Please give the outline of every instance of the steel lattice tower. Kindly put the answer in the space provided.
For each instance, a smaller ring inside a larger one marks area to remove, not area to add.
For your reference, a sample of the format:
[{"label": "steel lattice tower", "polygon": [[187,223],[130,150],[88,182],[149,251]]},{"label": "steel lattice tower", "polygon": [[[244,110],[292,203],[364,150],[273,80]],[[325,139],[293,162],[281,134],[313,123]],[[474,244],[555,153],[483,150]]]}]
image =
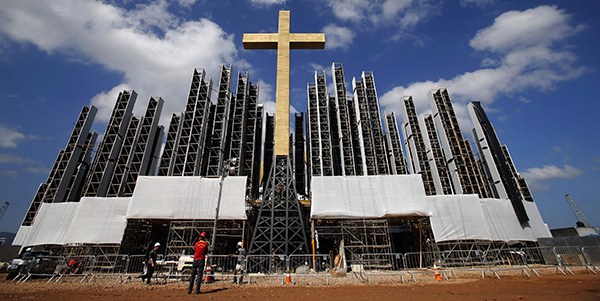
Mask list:
[{"label": "steel lattice tower", "polygon": [[[263,199],[257,219],[255,228],[253,233],[252,242],[249,250],[251,254],[305,254],[308,249],[305,230],[299,200],[298,202],[294,180],[293,171],[289,156],[277,155],[270,171]],[[252,266],[261,265],[261,259],[253,259],[256,261],[248,263]]]}]

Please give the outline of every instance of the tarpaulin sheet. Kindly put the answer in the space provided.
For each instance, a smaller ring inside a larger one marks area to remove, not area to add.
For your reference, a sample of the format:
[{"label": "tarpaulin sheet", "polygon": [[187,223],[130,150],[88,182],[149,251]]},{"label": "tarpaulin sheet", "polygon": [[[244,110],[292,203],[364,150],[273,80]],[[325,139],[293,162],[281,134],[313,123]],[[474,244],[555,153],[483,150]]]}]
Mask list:
[{"label": "tarpaulin sheet", "polygon": [[42,203],[34,222],[32,226],[22,226],[19,231],[13,243],[15,245],[19,245],[26,246],[33,245],[56,244],[60,245],[64,244],[70,225],[79,203],[69,202],[64,203]]},{"label": "tarpaulin sheet", "polygon": [[544,222],[541,215],[535,202],[523,201],[524,206],[528,215],[530,219],[525,228],[527,231],[531,231],[531,235],[532,235],[536,238],[548,238],[553,237],[548,227]]},{"label": "tarpaulin sheet", "polygon": [[512,241],[535,241],[534,237],[523,230],[518,220],[511,203],[509,199],[500,199],[486,198],[480,200],[491,237],[493,241],[503,241],[507,242]]},{"label": "tarpaulin sheet", "polygon": [[477,195],[436,195],[426,197],[432,215],[430,221],[436,242],[460,240],[492,240],[483,211],[480,201]]},{"label": "tarpaulin sheet", "polygon": [[122,238],[126,227],[127,221],[125,217],[131,198],[127,197],[110,198],[102,197],[83,197],[80,202],[71,222],[70,227],[65,239],[65,243],[86,243],[109,244],[121,243]]},{"label": "tarpaulin sheet", "polygon": [[422,180],[420,175],[387,175],[385,176],[328,176],[312,177],[311,184],[311,219],[336,219],[359,218],[375,218],[401,216],[430,216]]},{"label": "tarpaulin sheet", "polygon": [[[184,177],[167,176],[163,177],[153,176],[140,176],[137,180],[136,187],[126,215],[127,219],[135,218],[174,219],[214,219],[218,199],[220,178]],[[219,219],[230,220],[246,220],[245,205],[246,177],[228,177],[224,179],[219,214]]]}]

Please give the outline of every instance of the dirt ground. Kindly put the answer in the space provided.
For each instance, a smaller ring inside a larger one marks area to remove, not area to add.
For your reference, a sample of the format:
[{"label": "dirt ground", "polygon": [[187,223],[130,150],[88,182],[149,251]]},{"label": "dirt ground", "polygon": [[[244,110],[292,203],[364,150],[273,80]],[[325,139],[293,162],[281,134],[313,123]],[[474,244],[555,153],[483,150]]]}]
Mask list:
[{"label": "dirt ground", "polygon": [[357,283],[352,277],[340,278],[329,278],[329,285],[322,279],[296,279],[296,284],[282,285],[280,279],[253,279],[254,284],[232,285],[229,280],[222,280],[201,286],[202,295],[187,295],[187,282],[172,282],[147,286],[138,279],[126,283],[116,282],[115,278],[95,279],[90,283],[79,283],[80,278],[73,278],[57,283],[48,283],[43,279],[36,279],[23,283],[8,282],[4,279],[0,281],[0,300],[125,300],[230,300],[234,299],[255,300],[307,300],[311,301],[332,300],[479,300],[561,300],[600,300],[600,276],[582,271],[567,276],[549,271],[538,277],[534,275],[530,277],[523,276],[519,273],[500,274],[501,280],[488,275],[481,279],[481,273],[456,274],[447,281],[434,281],[430,275],[422,275],[417,278],[417,283],[410,281],[410,277],[405,276],[406,283],[402,283],[400,276],[371,277],[371,283]]}]

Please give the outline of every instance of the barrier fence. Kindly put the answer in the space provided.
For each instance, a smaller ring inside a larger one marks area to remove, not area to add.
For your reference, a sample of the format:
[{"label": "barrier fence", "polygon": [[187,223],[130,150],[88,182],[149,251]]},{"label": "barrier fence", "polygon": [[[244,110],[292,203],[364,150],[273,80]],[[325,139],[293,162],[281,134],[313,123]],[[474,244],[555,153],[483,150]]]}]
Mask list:
[{"label": "barrier fence", "polygon": [[[446,279],[458,272],[472,271],[481,272],[483,278],[488,271],[500,279],[498,272],[513,270],[521,270],[523,275],[530,276],[530,273],[540,276],[536,269],[547,268],[556,268],[556,273],[573,274],[572,267],[582,267],[596,274],[600,271],[600,247],[532,247],[520,249],[508,248],[492,250],[453,250],[432,252],[355,254],[350,268],[357,281],[371,282],[373,276],[400,276],[403,283],[406,275],[416,282],[416,274],[440,274]],[[306,255],[250,255],[246,256],[226,255],[211,255],[207,257],[206,266],[209,272],[205,272],[204,282],[241,279],[247,276],[247,282],[252,284],[252,279],[262,278],[281,279],[282,283],[290,280],[294,283],[301,279],[323,277],[328,285],[333,264],[331,256],[324,254]],[[19,274],[13,281],[24,282],[33,277],[47,277],[51,281],[57,282],[65,277],[81,277],[80,282],[90,281],[99,276],[116,276],[118,281],[127,281],[146,273],[145,255],[99,255],[95,256],[40,256],[25,262]],[[189,280],[193,259],[191,255],[158,255],[154,276],[155,281]]]}]

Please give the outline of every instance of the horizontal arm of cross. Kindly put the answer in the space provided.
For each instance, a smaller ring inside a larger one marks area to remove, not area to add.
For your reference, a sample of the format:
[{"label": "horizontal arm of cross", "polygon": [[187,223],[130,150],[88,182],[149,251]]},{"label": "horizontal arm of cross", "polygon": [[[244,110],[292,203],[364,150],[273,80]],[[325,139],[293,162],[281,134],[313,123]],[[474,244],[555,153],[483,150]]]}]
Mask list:
[{"label": "horizontal arm of cross", "polygon": [[325,33],[291,33],[290,36],[290,49],[325,49]]},{"label": "horizontal arm of cross", "polygon": [[243,34],[243,43],[244,49],[277,49],[278,34],[274,33],[255,33],[251,34]]},{"label": "horizontal arm of cross", "polygon": [[[289,35],[290,49],[324,49],[325,45],[325,34],[321,33],[294,33]],[[278,34],[274,33],[252,33],[252,34],[243,34],[243,43],[244,49],[277,49],[278,38]]]}]

